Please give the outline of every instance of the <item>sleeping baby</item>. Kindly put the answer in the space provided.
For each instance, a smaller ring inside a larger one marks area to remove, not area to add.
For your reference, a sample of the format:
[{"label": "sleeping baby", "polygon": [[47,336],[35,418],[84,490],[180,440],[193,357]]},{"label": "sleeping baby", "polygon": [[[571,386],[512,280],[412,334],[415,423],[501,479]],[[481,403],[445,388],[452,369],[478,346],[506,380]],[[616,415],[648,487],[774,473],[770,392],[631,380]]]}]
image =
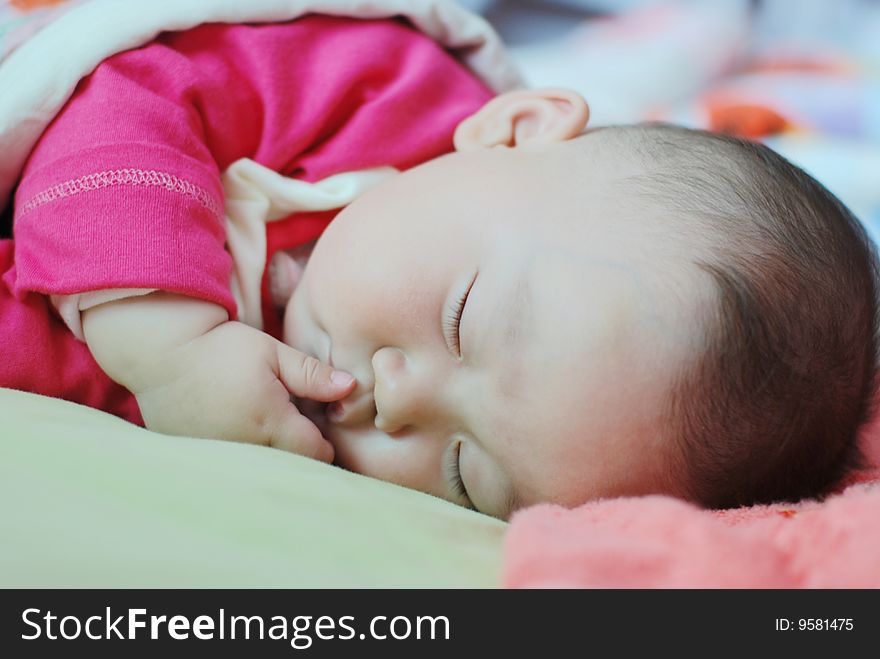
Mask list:
[{"label": "sleeping baby", "polygon": [[[715,508],[819,495],[859,461],[856,436],[869,414],[875,386],[876,260],[866,234],[846,208],[814,179],[765,147],[735,138],[658,124],[588,128],[588,106],[578,93],[557,88],[493,93],[437,44],[401,20],[362,20],[312,16],[286,24],[204,25],[110,58],[85,80],[33,150],[16,195],[14,241],[1,243],[0,315],[6,334],[31,338],[0,369],[0,383],[97,406],[163,433],[251,442],[285,449],[444,498],[501,518],[540,501],[572,506],[597,498],[663,493]],[[247,324],[229,281],[248,265],[235,257],[222,217],[221,173],[241,158],[308,183],[349,171],[397,170],[359,194],[338,213],[309,207],[264,226],[258,322]]]}]

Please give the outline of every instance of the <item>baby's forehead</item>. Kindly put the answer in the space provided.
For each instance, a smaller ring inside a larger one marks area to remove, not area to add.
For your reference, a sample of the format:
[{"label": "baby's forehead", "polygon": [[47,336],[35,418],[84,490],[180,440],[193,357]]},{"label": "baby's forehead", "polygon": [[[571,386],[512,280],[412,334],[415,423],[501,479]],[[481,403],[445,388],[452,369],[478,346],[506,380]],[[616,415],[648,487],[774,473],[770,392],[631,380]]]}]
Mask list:
[{"label": "baby's forehead", "polygon": [[[520,278],[507,283],[495,282],[499,295],[518,301],[493,310],[501,331],[495,334],[497,357],[504,360],[509,353],[507,335],[520,338],[516,354],[522,356],[519,377],[531,391],[523,399],[530,405],[552,408],[573,389],[583,391],[615,378],[626,378],[636,369],[654,372],[660,380],[677,371],[690,357],[701,339],[702,311],[710,290],[697,281],[691,281],[688,271],[663,270],[629,254],[546,246],[529,253],[522,266]],[[516,291],[510,296],[501,290]],[[504,387],[515,390],[515,383]]]},{"label": "baby's forehead", "polygon": [[668,283],[677,276],[672,272],[658,272],[658,264],[648,264],[644,258],[594,244],[588,248],[547,243],[525,254],[513,252],[499,256],[519,263],[501,263],[497,270],[489,260],[490,271],[509,276],[511,281],[489,281],[501,300],[494,311],[499,323],[508,330],[499,333],[497,340],[514,335],[524,338],[537,363],[562,363],[577,359],[596,361],[599,354],[603,360],[618,353],[629,355],[648,349],[659,340],[667,342],[687,334],[683,329],[693,325],[693,311]]}]

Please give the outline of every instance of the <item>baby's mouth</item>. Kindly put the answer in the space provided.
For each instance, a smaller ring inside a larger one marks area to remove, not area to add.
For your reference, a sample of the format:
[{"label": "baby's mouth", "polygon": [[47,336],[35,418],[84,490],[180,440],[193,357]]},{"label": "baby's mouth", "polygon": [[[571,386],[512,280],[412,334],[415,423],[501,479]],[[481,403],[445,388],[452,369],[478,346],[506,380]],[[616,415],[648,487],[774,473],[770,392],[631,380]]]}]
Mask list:
[{"label": "baby's mouth", "polygon": [[314,423],[321,433],[324,438],[330,440],[328,433],[330,422],[327,413],[327,403],[306,399],[291,397],[291,400],[301,414]]},{"label": "baby's mouth", "polygon": [[328,420],[334,422],[341,422],[346,416],[348,412],[348,407],[343,402],[335,401],[328,404],[325,410],[325,413]]}]

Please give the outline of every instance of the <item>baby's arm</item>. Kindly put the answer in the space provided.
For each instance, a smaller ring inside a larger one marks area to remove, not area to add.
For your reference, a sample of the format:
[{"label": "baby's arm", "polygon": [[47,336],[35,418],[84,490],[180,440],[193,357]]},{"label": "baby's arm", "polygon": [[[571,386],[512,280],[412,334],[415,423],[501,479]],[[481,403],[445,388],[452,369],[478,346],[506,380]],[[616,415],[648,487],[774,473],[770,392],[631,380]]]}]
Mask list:
[{"label": "baby's arm", "polygon": [[210,437],[273,446],[330,462],[333,458],[333,449],[315,425],[300,413],[291,401],[291,395],[326,402],[341,399],[352,391],[355,379],[333,381],[334,369],[245,324],[227,320],[227,311],[218,305],[162,291],[143,296],[126,298],[96,306],[83,312],[83,330],[89,347],[102,370],[136,396],[146,426],[154,431],[197,437]]}]

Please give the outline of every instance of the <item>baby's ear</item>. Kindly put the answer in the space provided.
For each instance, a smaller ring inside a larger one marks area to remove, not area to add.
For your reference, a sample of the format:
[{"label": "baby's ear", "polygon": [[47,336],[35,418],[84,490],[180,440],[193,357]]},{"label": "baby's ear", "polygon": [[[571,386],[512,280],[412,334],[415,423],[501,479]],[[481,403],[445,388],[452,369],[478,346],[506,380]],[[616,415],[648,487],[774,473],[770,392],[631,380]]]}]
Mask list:
[{"label": "baby's ear", "polygon": [[504,93],[491,100],[476,113],[459,124],[454,135],[455,150],[464,151],[501,146],[510,147],[527,144],[546,144],[569,139],[581,133],[589,118],[589,107],[581,95],[574,91],[556,88],[530,90],[520,90]]}]

